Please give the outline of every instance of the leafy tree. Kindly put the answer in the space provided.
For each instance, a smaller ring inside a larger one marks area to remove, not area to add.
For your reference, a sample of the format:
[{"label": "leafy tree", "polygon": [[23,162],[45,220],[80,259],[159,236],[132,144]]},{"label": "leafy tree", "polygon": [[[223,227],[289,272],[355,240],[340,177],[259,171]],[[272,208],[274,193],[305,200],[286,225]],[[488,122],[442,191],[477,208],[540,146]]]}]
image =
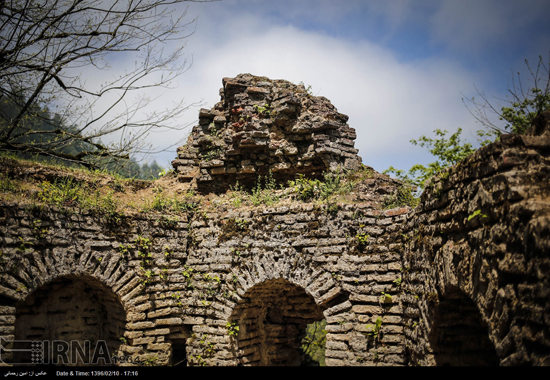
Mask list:
[{"label": "leafy tree", "polygon": [[[524,89],[519,73],[517,83],[515,79],[512,86],[509,90],[511,97],[507,105],[498,110],[489,102],[485,94],[476,89],[483,100],[480,104],[472,97],[471,101],[475,108],[474,112],[466,106],[475,119],[483,125],[485,130],[477,130],[478,142],[482,146],[499,139],[502,134],[509,133],[525,134],[527,130],[531,125],[534,118],[544,111],[550,110],[550,81],[549,68],[544,63],[540,55],[536,70],[532,69],[527,60],[525,61],[531,78],[532,86],[529,90]],[[412,144],[427,148],[438,160],[427,165],[416,164],[407,172],[392,166],[383,173],[392,173],[399,179],[423,189],[425,181],[444,169],[457,163],[472,153],[476,150],[471,143],[461,143],[460,136],[463,129],[459,128],[457,132],[446,138],[448,131],[437,129],[433,132],[441,138],[430,138],[422,135],[418,140],[411,140]],[[488,114],[495,114],[500,122],[500,125],[493,121]]]},{"label": "leafy tree", "polygon": [[[23,144],[29,146],[39,146],[66,155],[76,155],[85,149],[87,144],[78,139],[67,139],[64,145],[56,145],[56,130],[70,134],[79,134],[74,129],[66,126],[58,113],[52,115],[47,107],[42,108],[33,106],[28,114],[22,121],[18,127],[14,129],[14,141],[19,144]],[[25,159],[38,159],[50,163],[57,163],[69,166],[74,166],[73,163],[59,158],[47,156],[40,157],[35,154],[24,151],[16,151],[17,155]],[[0,114],[9,115],[16,115],[19,111],[19,105],[6,98],[0,99]],[[8,127],[6,120],[0,118],[0,130],[6,130]]]},{"label": "leafy tree", "polygon": [[438,158],[435,162],[430,163],[426,166],[420,164],[416,164],[406,173],[402,170],[396,169],[392,166],[383,173],[394,173],[398,179],[402,180],[422,188],[425,181],[445,168],[455,164],[475,151],[471,143],[465,143],[461,145],[460,136],[462,130],[460,127],[459,130],[446,139],[447,131],[445,130],[436,129],[434,133],[442,138],[434,139],[425,136],[421,136],[418,140],[411,140],[412,144],[428,148],[431,154]]},{"label": "leafy tree", "polygon": [[[0,102],[16,104],[14,109],[0,109],[0,150],[54,157],[93,168],[103,161],[98,158],[128,159],[130,153],[151,153],[151,147],[145,143],[147,134],[164,128],[181,129],[187,126],[172,127],[171,121],[181,115],[187,108],[180,103],[161,112],[140,116],[151,100],[139,98],[133,103],[128,101],[128,96],[136,91],[167,85],[187,69],[187,63],[181,61],[187,29],[191,23],[184,23],[185,13],[173,6],[190,0],[115,0],[109,1],[87,0],[10,0],[0,2]],[[105,74],[113,57],[125,58],[137,56],[135,64],[117,77]],[[101,79],[87,84],[80,78],[83,68]],[[98,141],[107,135],[115,143],[103,144]],[[55,113],[44,112],[45,106],[58,107]],[[38,128],[37,118],[49,128]],[[39,135],[48,135],[42,140]]]},{"label": "leafy tree", "polygon": [[302,341],[302,345],[301,348],[305,355],[305,365],[325,366],[325,356],[326,336],[327,332],[325,329],[327,323],[325,319],[321,321],[317,321],[306,326],[306,335]]}]

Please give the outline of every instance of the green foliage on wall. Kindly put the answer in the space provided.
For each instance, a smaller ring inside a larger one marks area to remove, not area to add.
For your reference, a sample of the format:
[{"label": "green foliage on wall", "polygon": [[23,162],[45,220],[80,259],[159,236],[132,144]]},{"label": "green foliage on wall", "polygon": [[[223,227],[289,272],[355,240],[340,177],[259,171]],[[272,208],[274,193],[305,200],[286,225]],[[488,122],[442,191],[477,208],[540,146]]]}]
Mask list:
[{"label": "green foliage on wall", "polygon": [[325,354],[326,336],[327,332],[325,329],[327,323],[326,320],[322,320],[309,324],[306,328],[306,335],[302,341],[302,349],[306,356],[306,363],[313,365],[325,366]]}]

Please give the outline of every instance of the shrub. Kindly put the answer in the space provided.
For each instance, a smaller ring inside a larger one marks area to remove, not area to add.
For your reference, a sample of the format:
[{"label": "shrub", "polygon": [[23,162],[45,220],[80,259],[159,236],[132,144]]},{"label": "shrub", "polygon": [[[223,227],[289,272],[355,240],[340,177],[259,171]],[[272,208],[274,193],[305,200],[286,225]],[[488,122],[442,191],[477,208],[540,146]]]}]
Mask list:
[{"label": "shrub", "polygon": [[386,209],[390,209],[394,208],[399,207],[409,206],[413,208],[417,206],[420,200],[420,199],[414,196],[412,186],[407,185],[403,185],[397,189],[397,191],[394,195],[386,197],[384,201],[383,207]]}]

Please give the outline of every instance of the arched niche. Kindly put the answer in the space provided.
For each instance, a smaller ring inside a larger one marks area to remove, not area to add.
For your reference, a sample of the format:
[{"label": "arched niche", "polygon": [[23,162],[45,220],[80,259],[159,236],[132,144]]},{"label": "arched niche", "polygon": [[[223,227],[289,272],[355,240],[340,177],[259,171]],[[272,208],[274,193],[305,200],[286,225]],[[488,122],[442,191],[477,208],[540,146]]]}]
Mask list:
[{"label": "arched niche", "polygon": [[253,286],[244,295],[233,311],[229,321],[239,327],[239,331],[235,338],[234,357],[239,365],[280,366],[292,366],[305,365],[310,363],[302,348],[307,326],[315,322],[324,320],[323,310],[303,288],[283,279],[272,279]]},{"label": "arched niche", "polygon": [[[97,279],[84,275],[69,275],[59,277],[46,284],[39,287],[23,300],[16,303],[15,334],[15,341],[43,341],[43,359],[46,364],[67,365],[103,365],[116,364],[112,359],[121,344],[126,322],[126,313],[118,297],[112,290]],[[14,353],[14,363],[23,363],[27,360],[28,352]]]},{"label": "arched niche", "polygon": [[459,290],[455,290],[444,297],[439,297],[439,302],[432,305],[433,316],[431,328],[429,334],[429,341],[433,354],[435,364],[439,366],[484,366],[499,365],[499,359],[496,353],[495,348],[489,337],[488,326],[484,323],[478,308],[467,295]]}]

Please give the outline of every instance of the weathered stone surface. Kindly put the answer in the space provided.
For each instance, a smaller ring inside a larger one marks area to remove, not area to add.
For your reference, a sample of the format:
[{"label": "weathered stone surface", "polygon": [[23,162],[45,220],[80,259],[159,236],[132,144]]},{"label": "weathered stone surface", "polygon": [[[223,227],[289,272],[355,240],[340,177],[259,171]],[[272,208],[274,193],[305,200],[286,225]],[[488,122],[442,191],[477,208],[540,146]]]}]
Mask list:
[{"label": "weathered stone surface", "polygon": [[[537,124],[531,130],[532,136],[504,135],[502,141],[482,148],[439,177],[434,179],[422,196],[423,202],[408,217],[408,226],[403,232],[410,239],[404,253],[404,266],[409,268],[403,277],[406,291],[416,296],[403,298],[405,329],[411,356],[411,362],[423,365],[482,365],[487,364],[516,365],[520,363],[531,365],[548,365],[550,358],[545,350],[550,346],[550,320],[541,317],[550,309],[548,276],[541,275],[539,268],[549,268],[550,196],[548,157],[550,143],[544,135],[543,129]],[[490,170],[478,170],[489,162],[501,163]]]},{"label": "weathered stone surface", "polygon": [[550,111],[547,111],[540,114],[533,120],[532,125],[527,131],[526,134],[532,136],[545,136],[550,135]]},{"label": "weathered stone surface", "polygon": [[220,91],[221,102],[216,104],[212,110],[201,109],[199,113],[199,125],[195,126],[185,146],[178,148],[178,158],[171,163],[182,181],[189,181],[202,192],[224,192],[237,183],[247,188],[253,187],[259,176],[265,177],[270,171],[275,180],[284,183],[295,178],[297,174],[319,179],[323,171],[332,171],[338,168],[356,169],[362,161],[353,147],[356,132],[346,124],[348,117],[338,112],[328,99],[310,95],[303,86],[282,80],[272,80],[247,74],[241,74],[234,78],[223,78],[223,87]]}]

